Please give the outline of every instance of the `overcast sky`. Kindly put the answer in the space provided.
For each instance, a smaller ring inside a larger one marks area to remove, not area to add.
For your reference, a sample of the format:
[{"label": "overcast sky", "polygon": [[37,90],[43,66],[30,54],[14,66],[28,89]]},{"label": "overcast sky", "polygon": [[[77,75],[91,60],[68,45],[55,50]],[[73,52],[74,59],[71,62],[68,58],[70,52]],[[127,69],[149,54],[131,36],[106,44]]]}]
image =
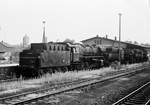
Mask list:
[{"label": "overcast sky", "polygon": [[48,37],[48,41],[62,41],[67,38],[73,39],[77,41],[77,42],[82,40],[96,36],[97,34],[103,37],[108,33],[108,37],[114,39],[115,36],[118,36],[118,13],[121,12],[122,14],[122,41],[129,40],[136,41],[142,43],[150,43],[150,0],[0,0],[0,39],[11,44],[17,44],[22,42],[22,38],[26,33],[30,38],[30,42],[42,42],[42,26],[43,28],[42,21],[45,20],[46,22],[46,36]]}]

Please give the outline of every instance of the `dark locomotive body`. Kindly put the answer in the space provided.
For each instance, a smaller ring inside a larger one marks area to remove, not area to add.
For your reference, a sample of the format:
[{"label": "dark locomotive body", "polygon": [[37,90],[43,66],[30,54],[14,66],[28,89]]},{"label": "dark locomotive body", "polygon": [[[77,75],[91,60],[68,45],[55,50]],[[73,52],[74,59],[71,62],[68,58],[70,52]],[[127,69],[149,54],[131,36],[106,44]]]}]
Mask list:
[{"label": "dark locomotive body", "polygon": [[[31,75],[36,75],[43,74],[43,72],[49,72],[62,71],[73,70],[88,69],[99,68],[103,66],[109,66],[112,62],[120,60],[119,59],[119,50],[118,48],[110,47],[103,47],[94,45],[92,46],[87,46],[80,44],[72,44],[63,42],[59,42],[53,43],[55,42],[50,42],[48,43],[35,43],[31,44],[31,48],[20,53],[20,60],[19,64],[21,69],[21,74],[26,76]],[[147,52],[142,48],[134,48],[127,47],[126,49],[122,49],[120,50],[121,58],[121,63],[131,63],[142,62],[147,61]]]}]

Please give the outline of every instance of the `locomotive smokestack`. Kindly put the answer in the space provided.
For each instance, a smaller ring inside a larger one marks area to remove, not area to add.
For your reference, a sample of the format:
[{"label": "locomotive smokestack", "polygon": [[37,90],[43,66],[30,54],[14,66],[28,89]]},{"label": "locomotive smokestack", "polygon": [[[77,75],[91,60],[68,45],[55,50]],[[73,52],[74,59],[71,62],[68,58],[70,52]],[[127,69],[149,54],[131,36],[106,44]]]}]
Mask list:
[{"label": "locomotive smokestack", "polygon": [[42,43],[46,43],[46,39],[45,32],[45,21],[43,21],[43,36]]}]

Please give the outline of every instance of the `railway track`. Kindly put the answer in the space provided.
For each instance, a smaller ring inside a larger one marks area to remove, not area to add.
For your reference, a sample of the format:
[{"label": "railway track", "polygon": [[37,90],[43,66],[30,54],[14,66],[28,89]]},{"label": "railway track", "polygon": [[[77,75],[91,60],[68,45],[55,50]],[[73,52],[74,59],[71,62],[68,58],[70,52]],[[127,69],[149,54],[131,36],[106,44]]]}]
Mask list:
[{"label": "railway track", "polygon": [[149,105],[150,103],[150,90],[149,92],[150,88],[150,81],[148,82],[139,88],[134,91],[123,98],[114,103],[113,105]]},{"label": "railway track", "polygon": [[[79,80],[71,82],[65,83],[59,84],[61,85],[54,86],[47,88],[43,89],[30,92],[20,94],[7,97],[1,98],[0,99],[0,104],[2,104],[7,105],[7,104],[11,105],[15,105],[26,104],[26,103],[31,104],[32,102],[35,103],[33,102],[38,102],[38,100],[41,100],[48,97],[59,94],[65,92],[66,92],[77,89],[86,87],[87,86],[102,82],[103,82],[116,78],[130,74],[138,72],[144,69],[145,68],[141,68],[138,70],[132,70],[134,71],[129,70],[129,72],[123,73],[117,75],[113,75],[108,77],[102,78],[97,78],[90,80],[92,79],[84,80],[80,80],[79,82]],[[31,96],[33,97],[30,97]]]},{"label": "railway track", "polygon": [[16,78],[12,78],[14,79],[8,79],[0,80],[0,83],[8,82],[17,81],[19,79]]},{"label": "railway track", "polygon": [[29,95],[33,94],[37,94],[42,93],[48,91],[53,91],[62,87],[68,86],[73,84],[77,84],[78,83],[88,81],[86,80],[82,80],[78,81],[80,80],[74,80],[76,81],[69,82],[65,82],[57,84],[54,85],[49,87],[50,88],[39,89],[34,91],[28,92],[23,93],[15,95],[3,97],[4,98],[0,98],[0,103],[4,103],[2,104],[6,103],[4,104],[10,103],[11,104],[12,102],[12,105],[15,99],[16,101],[16,99],[24,97],[24,98],[28,96]]}]

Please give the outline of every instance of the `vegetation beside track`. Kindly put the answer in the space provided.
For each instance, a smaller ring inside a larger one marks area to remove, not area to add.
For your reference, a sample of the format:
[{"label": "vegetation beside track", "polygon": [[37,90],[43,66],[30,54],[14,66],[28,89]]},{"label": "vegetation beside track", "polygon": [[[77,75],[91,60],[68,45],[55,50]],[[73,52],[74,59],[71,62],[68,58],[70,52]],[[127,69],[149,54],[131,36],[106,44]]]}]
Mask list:
[{"label": "vegetation beside track", "polygon": [[[9,82],[5,83],[1,83],[0,88],[0,95],[19,91],[26,89],[37,88],[39,88],[45,85],[46,84],[50,83],[57,84],[61,82],[70,81],[81,79],[91,78],[95,78],[99,76],[104,76],[109,73],[116,71],[119,71],[117,70],[116,70],[110,67],[107,68],[103,68],[96,70],[91,70],[75,71],[69,71],[64,73],[60,72],[58,72],[54,74],[46,74],[40,77],[41,78],[37,78],[26,80],[22,79],[22,78],[17,81]],[[144,65],[141,63],[137,64],[125,65],[122,65],[120,70],[124,70],[130,68],[138,67]]]}]

